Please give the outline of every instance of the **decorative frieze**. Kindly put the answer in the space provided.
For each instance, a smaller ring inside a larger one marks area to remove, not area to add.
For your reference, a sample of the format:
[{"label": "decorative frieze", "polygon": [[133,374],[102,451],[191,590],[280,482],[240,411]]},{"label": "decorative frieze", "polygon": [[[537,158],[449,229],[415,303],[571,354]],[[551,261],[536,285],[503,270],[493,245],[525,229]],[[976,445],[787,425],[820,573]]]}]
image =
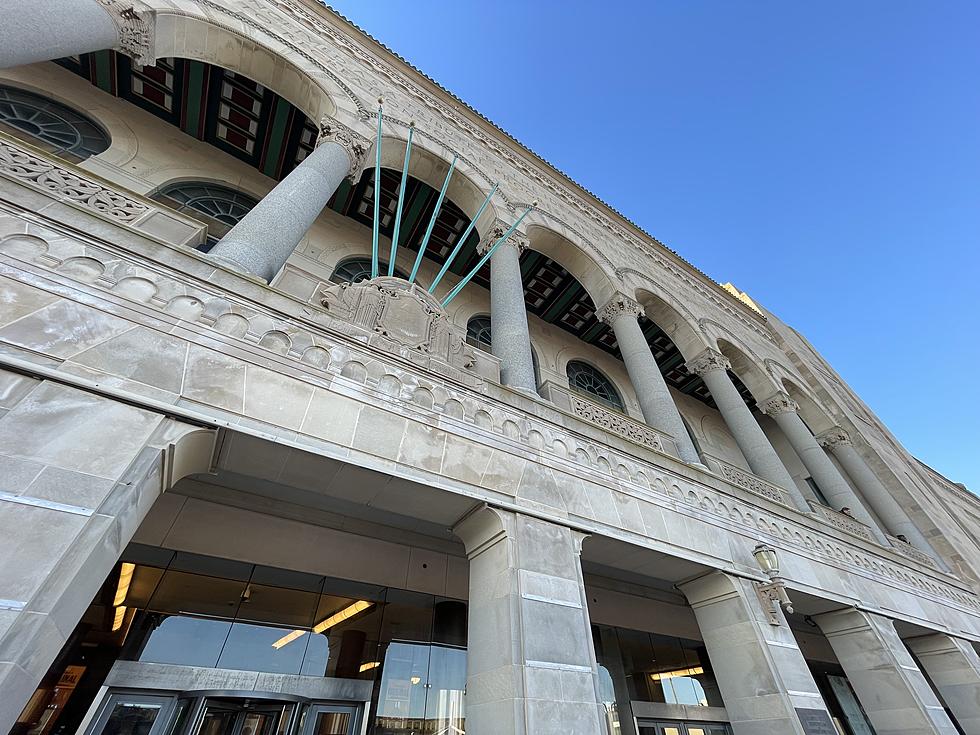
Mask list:
[{"label": "decorative frieze", "polygon": [[760,496],[784,505],[789,505],[783,491],[776,486],[748,472],[712,456],[708,458],[709,464],[718,465],[712,468],[728,481],[735,485]]},{"label": "decorative frieze", "polygon": [[619,293],[614,296],[596,311],[596,318],[605,324],[612,325],[619,316],[628,315],[635,319],[644,313],[644,309],[638,302],[622,293]]},{"label": "decorative frieze", "polygon": [[685,365],[687,371],[695,375],[702,376],[706,373],[717,370],[722,370],[726,371],[731,369],[731,363],[723,354],[715,350],[709,348],[704,350],[691,360],[686,362]]},{"label": "decorative frieze", "polygon": [[317,147],[327,142],[339,144],[344,150],[350,160],[350,166],[347,177],[353,179],[357,177],[363,168],[365,158],[369,145],[368,141],[350,128],[334,120],[323,118],[319,125],[319,132],[316,142]]},{"label": "decorative frieze", "polygon": [[934,568],[936,567],[936,562],[931,556],[910,544],[909,542],[889,535],[888,539],[893,550],[904,556],[917,562],[928,566]]},{"label": "decorative frieze", "polygon": [[789,395],[783,392],[778,392],[767,399],[760,404],[760,410],[767,415],[774,416],[784,413],[798,413],[800,408],[798,404],[791,399]]},{"label": "decorative frieze", "polygon": [[648,427],[619,414],[605,409],[597,404],[573,394],[570,396],[572,411],[578,417],[610,432],[618,435],[635,443],[660,452],[664,451],[660,437]]},{"label": "decorative frieze", "polygon": [[118,222],[131,223],[149,212],[150,208],[144,204],[117,191],[112,190],[93,180],[79,175],[0,139],[0,174],[100,213]]}]

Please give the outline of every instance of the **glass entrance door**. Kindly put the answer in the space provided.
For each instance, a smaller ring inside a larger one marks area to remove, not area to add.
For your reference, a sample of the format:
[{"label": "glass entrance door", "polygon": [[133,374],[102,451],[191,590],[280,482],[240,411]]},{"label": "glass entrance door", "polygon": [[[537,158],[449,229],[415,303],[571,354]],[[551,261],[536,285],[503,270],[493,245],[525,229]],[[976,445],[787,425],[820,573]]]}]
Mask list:
[{"label": "glass entrance door", "polygon": [[193,735],[276,735],[287,731],[296,705],[292,703],[270,703],[247,700],[208,699],[205,703],[199,725]]}]

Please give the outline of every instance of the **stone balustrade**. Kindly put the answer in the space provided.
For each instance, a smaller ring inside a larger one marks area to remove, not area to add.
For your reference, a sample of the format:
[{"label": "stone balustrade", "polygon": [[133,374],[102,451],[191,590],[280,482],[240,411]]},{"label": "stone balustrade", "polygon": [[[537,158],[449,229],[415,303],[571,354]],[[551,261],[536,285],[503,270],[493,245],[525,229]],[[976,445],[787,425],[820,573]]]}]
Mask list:
[{"label": "stone balustrade", "polygon": [[889,535],[887,537],[893,549],[902,555],[917,562],[933,568],[937,568],[936,560],[928,554],[917,548],[908,542]]},{"label": "stone balustrade", "polygon": [[792,506],[787,493],[781,488],[741,468],[735,466],[715,456],[701,452],[708,466],[713,472],[727,481],[754,494],[768,499],[786,506]]},{"label": "stone balustrade", "polygon": [[810,500],[809,502],[814,514],[840,530],[873,543],[878,543],[871,529],[867,526],[848,514],[838,511],[816,501]]}]

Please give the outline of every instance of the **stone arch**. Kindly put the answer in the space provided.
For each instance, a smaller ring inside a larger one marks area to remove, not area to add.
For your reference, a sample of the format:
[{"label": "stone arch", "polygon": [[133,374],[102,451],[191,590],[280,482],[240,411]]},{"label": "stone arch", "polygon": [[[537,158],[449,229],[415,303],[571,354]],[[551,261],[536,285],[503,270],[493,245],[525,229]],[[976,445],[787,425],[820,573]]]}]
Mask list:
[{"label": "stone arch", "polygon": [[747,348],[725,338],[718,338],[717,343],[717,348],[730,362],[734,373],[744,384],[757,402],[761,403],[781,389],[764,369],[760,360]]},{"label": "stone arch", "polygon": [[782,377],[781,383],[784,390],[800,407],[799,414],[814,435],[827,431],[835,427],[836,423],[814,398],[796,382]]},{"label": "stone arch", "polygon": [[665,293],[656,293],[646,288],[638,288],[635,292],[634,298],[643,306],[646,317],[656,324],[671,340],[686,360],[691,360],[710,345],[698,328],[696,319],[690,313],[679,301]]},{"label": "stone arch", "polygon": [[527,227],[527,234],[531,249],[555,261],[568,271],[588,293],[596,307],[602,307],[618,290],[615,278],[605,264],[600,262],[582,245],[574,242],[561,233],[542,224],[532,224]]}]

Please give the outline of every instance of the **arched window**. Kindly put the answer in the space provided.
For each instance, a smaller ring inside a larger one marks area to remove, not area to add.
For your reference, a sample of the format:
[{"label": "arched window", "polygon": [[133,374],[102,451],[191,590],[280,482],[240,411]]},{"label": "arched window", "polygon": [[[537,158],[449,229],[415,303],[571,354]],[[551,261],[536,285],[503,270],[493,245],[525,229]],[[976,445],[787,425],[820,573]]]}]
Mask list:
[{"label": "arched window", "polygon": [[566,372],[569,382],[570,388],[585,395],[620,411],[624,409],[622,399],[611,381],[603,374],[595,368],[588,364],[580,361],[570,361],[566,367]]},{"label": "arched window", "polygon": [[485,315],[479,315],[471,318],[467,324],[467,342],[472,345],[489,352],[492,345],[492,333],[490,317]]},{"label": "arched window", "polygon": [[0,128],[16,137],[70,160],[81,161],[107,150],[111,142],[108,136],[93,120],[69,107],[38,94],[14,87],[0,86]]},{"label": "arched window", "polygon": [[[354,257],[345,260],[338,264],[330,278],[334,283],[357,283],[370,278],[372,261],[366,257]],[[379,261],[379,273],[386,276],[388,271],[388,262]],[[408,279],[401,271],[395,268],[394,275],[399,278]]]},{"label": "arched window", "polygon": [[156,193],[152,198],[170,206],[179,212],[186,212],[208,225],[208,235],[207,242],[198,248],[206,253],[259,202],[255,198],[239,191],[219,184],[197,181],[189,181],[168,185]]}]

